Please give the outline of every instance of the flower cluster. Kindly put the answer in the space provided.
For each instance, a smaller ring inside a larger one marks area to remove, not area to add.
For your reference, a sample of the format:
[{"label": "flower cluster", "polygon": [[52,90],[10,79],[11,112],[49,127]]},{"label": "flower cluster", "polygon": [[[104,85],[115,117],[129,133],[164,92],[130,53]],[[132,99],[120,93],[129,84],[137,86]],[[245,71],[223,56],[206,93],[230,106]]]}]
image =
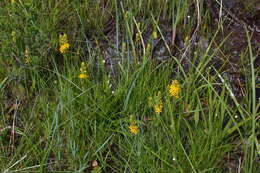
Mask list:
[{"label": "flower cluster", "polygon": [[157,32],[155,31],[153,31],[152,34],[153,39],[157,39],[158,37]]},{"label": "flower cluster", "polygon": [[59,44],[60,48],[59,49],[60,53],[64,54],[68,49],[69,49],[70,45],[68,42],[67,34],[60,34],[59,37]]},{"label": "flower cluster", "polygon": [[29,51],[27,47],[25,50],[24,56],[25,56],[24,61],[27,65],[28,64],[31,62],[31,59],[29,55]]},{"label": "flower cluster", "polygon": [[85,79],[88,78],[87,71],[87,69],[86,71],[87,67],[85,63],[86,62],[81,62],[80,73],[78,77],[81,79]]},{"label": "flower cluster", "polygon": [[181,89],[179,82],[176,80],[172,80],[171,84],[168,86],[168,89],[170,96],[177,98],[179,98],[179,96]]},{"label": "flower cluster", "polygon": [[135,41],[138,42],[140,41],[142,37],[140,33],[138,31],[135,35]]},{"label": "flower cluster", "polygon": [[138,125],[137,127],[137,122],[134,118],[132,114],[130,117],[130,119],[129,132],[135,135],[138,134],[139,130]]},{"label": "flower cluster", "polygon": [[16,32],[14,31],[11,32],[12,41],[15,42],[16,42]]},{"label": "flower cluster", "polygon": [[160,90],[154,98],[150,97],[148,99],[148,105],[153,108],[154,112],[159,115],[162,111],[163,109],[163,105],[162,98]]},{"label": "flower cluster", "polygon": [[156,114],[160,114],[161,113],[163,108],[163,104],[161,103],[159,103],[155,105],[154,105],[153,109],[154,107],[154,111]]},{"label": "flower cluster", "polygon": [[132,125],[132,123],[129,127],[129,129],[130,133],[131,133],[135,135],[139,132],[138,126],[136,125]]}]

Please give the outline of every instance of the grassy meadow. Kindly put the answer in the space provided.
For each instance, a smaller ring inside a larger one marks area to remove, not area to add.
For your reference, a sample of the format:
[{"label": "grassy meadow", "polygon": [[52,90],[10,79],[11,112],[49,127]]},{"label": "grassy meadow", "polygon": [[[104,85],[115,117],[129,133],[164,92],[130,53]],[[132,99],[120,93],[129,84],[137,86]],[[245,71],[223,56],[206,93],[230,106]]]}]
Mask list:
[{"label": "grassy meadow", "polygon": [[[254,67],[255,55],[249,43],[247,49],[241,53],[241,57],[248,60],[242,65],[241,72],[245,78],[244,92],[241,98],[236,97],[232,90],[230,81],[225,78],[224,68],[212,65],[221,50],[222,43],[216,44],[216,39],[223,26],[220,21],[218,27],[211,27],[211,20],[209,12],[203,1],[193,0],[109,0],[0,0],[0,155],[0,172],[6,173],[21,172],[73,172],[110,173],[114,172],[139,173],[151,172],[160,173],[224,173],[228,172],[257,173],[260,168],[259,164],[260,146],[259,102],[255,98],[255,78],[260,74]],[[161,44],[165,52],[163,58],[158,58],[155,49],[156,39]],[[206,47],[202,43],[194,44],[195,34],[208,38]],[[171,46],[168,39],[179,41],[181,46]],[[248,44],[251,35],[248,31]],[[173,34],[169,38],[166,34]]]}]

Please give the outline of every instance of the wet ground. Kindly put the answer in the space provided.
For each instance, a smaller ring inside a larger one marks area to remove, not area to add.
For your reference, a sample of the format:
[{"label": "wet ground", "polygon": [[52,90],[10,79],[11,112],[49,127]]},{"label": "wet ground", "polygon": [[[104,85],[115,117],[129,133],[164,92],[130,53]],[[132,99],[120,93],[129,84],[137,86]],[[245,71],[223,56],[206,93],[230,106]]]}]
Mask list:
[{"label": "wet ground", "polygon": [[[221,1],[215,0],[211,1],[206,1],[204,5],[207,8],[210,15],[210,24],[209,26],[213,31],[211,36],[196,31],[196,27],[198,23],[194,24],[194,32],[188,37],[192,39],[189,45],[185,44],[187,41],[185,36],[179,30],[174,31],[169,24],[170,22],[163,19],[160,20],[158,24],[161,30],[163,37],[158,33],[158,36],[153,38],[153,33],[152,26],[148,26],[142,32],[143,43],[139,39],[139,44],[140,50],[137,50],[137,54],[142,52],[142,43],[147,47],[149,42],[149,45],[152,50],[152,58],[158,62],[161,62],[168,59],[172,55],[178,57],[187,72],[191,62],[190,58],[194,55],[194,50],[198,50],[206,51],[214,33],[217,32],[216,28],[220,26],[212,48],[217,52],[210,64],[221,71],[224,78],[230,82],[234,94],[240,99],[245,95],[245,88],[247,80],[250,75],[250,59],[248,47],[249,43],[247,38],[250,37],[250,43],[252,47],[253,54],[255,57],[254,66],[258,76],[260,75],[260,0],[249,0],[245,1],[239,0],[225,0]],[[99,45],[104,57],[107,69],[111,76],[116,76],[116,66],[123,61],[122,56],[128,57],[128,61],[140,61],[132,59],[133,55],[120,55],[117,51],[118,47],[115,45],[125,45],[120,42],[127,39],[124,33],[119,33],[118,38],[118,44],[116,38],[115,19],[110,19],[104,32],[107,38],[106,40],[99,40]],[[132,36],[133,41],[138,41],[137,34]],[[257,89],[257,96],[259,99],[259,89]],[[92,45],[96,46],[96,42]]]},{"label": "wet ground", "polygon": [[[222,41],[226,39],[221,49],[221,54],[218,58],[222,60],[223,63],[226,63],[225,67],[225,74],[229,80],[233,90],[236,96],[240,97],[240,98],[244,96],[244,85],[245,85],[247,76],[244,75],[250,75],[250,58],[249,54],[248,45],[248,37],[250,37],[250,41],[252,48],[253,54],[255,57],[254,66],[258,76],[259,76],[260,66],[260,5],[260,1],[256,0],[250,0],[246,1],[238,0],[223,0],[222,3],[218,1],[211,1],[208,5],[213,22],[213,24],[215,27],[221,22],[223,23],[223,27],[220,32],[217,36],[217,43],[221,44]],[[259,89],[257,89],[257,98],[259,98]],[[249,71],[245,71],[244,69],[248,69]]]},{"label": "wet ground", "polygon": [[[168,59],[172,55],[178,58],[186,71],[189,70],[191,59],[194,55],[193,51],[198,49],[205,52],[209,44],[212,40],[212,36],[218,27],[222,25],[215,39],[212,49],[218,51],[210,64],[218,69],[221,69],[221,75],[228,80],[236,97],[240,99],[245,95],[245,89],[247,81],[250,77],[250,61],[248,49],[248,40],[246,31],[247,29],[253,53],[255,57],[254,65],[257,76],[257,80],[258,88],[256,88],[256,97],[260,98],[260,0],[223,0],[221,5],[221,0],[207,0],[204,5],[208,10],[211,22],[209,26],[213,32],[209,35],[199,32],[194,35],[193,31],[189,37],[195,36],[188,48],[185,38],[188,36],[184,36],[180,29],[175,31],[172,29],[171,22],[162,18],[158,24],[164,38],[158,33],[157,37],[153,37],[153,26],[147,26],[142,33],[144,44],[148,49],[149,42],[153,61],[154,60],[159,63]],[[111,76],[117,77],[117,63],[123,63],[122,57],[129,57],[130,62],[136,61],[130,57],[134,56],[126,53],[123,55],[118,53],[116,44],[120,45],[119,49],[122,50],[124,45],[121,41],[126,39],[125,33],[119,33],[119,37],[118,44],[116,37],[115,19],[110,19],[104,33],[108,39],[98,40],[98,45],[103,54],[107,70]],[[224,161],[226,166],[222,172],[239,172],[239,165],[241,164],[243,157],[242,149],[237,149],[236,155],[227,156]],[[19,87],[15,89],[10,89],[10,98],[15,95],[21,98],[21,102],[6,102],[5,108],[9,108],[8,113],[16,110],[20,103],[26,104],[26,100],[24,94],[24,88],[19,84],[15,84]],[[97,41],[89,39],[92,47],[97,47]],[[140,50],[137,50],[137,54],[142,54],[142,44],[139,39],[139,46]],[[133,41],[138,42],[137,35],[132,36]],[[193,25],[195,31],[197,23]],[[140,59],[135,60],[140,62]],[[165,46],[166,44],[170,47]]]},{"label": "wet ground", "polygon": [[[158,24],[161,30],[163,37],[158,33],[158,36],[153,38],[153,33],[152,26],[148,26],[142,33],[143,42],[144,43],[139,42],[140,50],[137,54],[141,52],[143,44],[147,47],[149,42],[152,52],[152,59],[159,63],[168,59],[172,56],[176,56],[187,72],[193,61],[191,59],[194,55],[194,50],[200,50],[204,54],[212,39],[213,41],[212,50],[216,52],[212,60],[209,64],[219,70],[221,76],[227,80],[231,87],[233,93],[239,101],[246,95],[246,86],[250,83],[251,71],[250,62],[249,44],[250,42],[254,58],[254,68],[257,77],[256,80],[256,100],[260,98],[260,0],[249,0],[245,1],[241,0],[212,0],[203,2],[210,16],[210,22],[208,27],[211,28],[212,33],[208,35],[195,30],[199,23],[194,24],[194,30],[188,38],[190,38],[190,44],[187,44],[186,36],[184,36],[180,30],[173,30],[168,21],[161,19]],[[107,40],[100,40],[100,46],[104,55],[106,67],[111,76],[116,77],[116,68],[118,63],[123,63],[122,57],[128,57],[129,62],[134,62],[133,55],[124,54],[123,56],[117,53],[117,49],[116,45],[123,45],[120,40],[125,40],[124,34],[119,32],[119,41],[117,44],[116,37],[115,20],[111,19],[105,32],[104,32],[107,37]],[[224,165],[223,172],[240,172],[239,168],[244,156],[242,149],[237,148],[236,154],[227,155],[224,161]],[[133,42],[137,40],[136,35],[132,35]],[[217,32],[217,36],[213,39],[213,35]]]}]

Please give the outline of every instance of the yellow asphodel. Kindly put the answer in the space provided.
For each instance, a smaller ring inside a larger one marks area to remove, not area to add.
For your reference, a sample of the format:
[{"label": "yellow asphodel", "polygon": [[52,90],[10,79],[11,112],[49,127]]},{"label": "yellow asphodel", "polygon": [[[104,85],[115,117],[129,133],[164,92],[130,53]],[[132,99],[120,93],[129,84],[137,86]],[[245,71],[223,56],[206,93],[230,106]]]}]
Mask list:
[{"label": "yellow asphodel", "polygon": [[173,80],[169,86],[168,87],[169,92],[170,96],[177,98],[179,98],[179,96],[181,89],[179,82],[177,80]]},{"label": "yellow asphodel", "polygon": [[139,130],[137,125],[131,124],[129,127],[130,134],[131,133],[135,135],[138,134]]},{"label": "yellow asphodel", "polygon": [[154,112],[157,114],[160,114],[162,112],[163,108],[163,104],[161,103],[157,104],[156,104],[152,107],[154,108]]},{"label": "yellow asphodel", "polygon": [[134,117],[134,115],[130,115],[130,124],[128,128],[129,128],[129,132],[135,135],[138,134],[139,130],[137,123],[137,122]]},{"label": "yellow asphodel", "polygon": [[152,97],[149,97],[148,100],[148,106],[152,108],[153,108],[154,112],[158,115],[163,111],[163,102],[161,92],[159,91],[156,96]]},{"label": "yellow asphodel", "polygon": [[157,32],[155,31],[152,32],[153,39],[157,39],[158,37]]},{"label": "yellow asphodel", "polygon": [[85,79],[89,77],[87,73],[87,64],[86,66],[85,62],[81,62],[80,71],[80,73],[78,77],[81,79]]},{"label": "yellow asphodel", "polygon": [[79,74],[79,76],[80,79],[85,79],[89,77],[87,76],[89,75],[83,73]]},{"label": "yellow asphodel", "polygon": [[64,43],[66,44],[62,44],[60,47],[59,51],[63,54],[68,50],[70,46],[69,43]]},{"label": "yellow asphodel", "polygon": [[24,63],[25,62],[27,64],[31,63],[31,58],[30,57],[28,48],[26,48],[25,51],[24,55],[25,55]]},{"label": "yellow asphodel", "polygon": [[16,42],[16,32],[14,31],[12,31],[11,34],[13,42]]},{"label": "yellow asphodel", "polygon": [[59,37],[59,42],[60,48],[59,49],[60,53],[64,54],[68,49],[69,49],[70,45],[68,41],[67,34],[60,34]]}]

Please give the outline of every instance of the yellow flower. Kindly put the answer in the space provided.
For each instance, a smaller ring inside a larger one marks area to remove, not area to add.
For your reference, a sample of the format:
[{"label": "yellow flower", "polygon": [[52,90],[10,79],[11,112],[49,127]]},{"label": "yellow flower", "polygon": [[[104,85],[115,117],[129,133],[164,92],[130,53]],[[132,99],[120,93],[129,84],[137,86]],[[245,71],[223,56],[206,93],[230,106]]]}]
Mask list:
[{"label": "yellow flower", "polygon": [[156,114],[160,114],[161,113],[163,108],[163,104],[161,103],[157,104],[156,103],[153,107]]},{"label": "yellow flower", "polygon": [[82,73],[86,73],[87,72],[86,69],[87,68],[85,62],[81,62],[80,72]]},{"label": "yellow flower", "polygon": [[11,34],[13,42],[16,42],[16,32],[14,31],[12,31]]},{"label": "yellow flower", "polygon": [[12,4],[16,2],[15,0],[11,0],[11,4]]},{"label": "yellow flower", "polygon": [[69,43],[65,43],[61,45],[59,50],[63,55],[67,50],[67,48],[68,50],[70,46]]},{"label": "yellow flower", "polygon": [[148,106],[152,108],[153,108],[153,109],[156,114],[160,114],[162,112],[163,108],[163,104],[161,92],[159,91],[156,96],[152,97],[149,97],[148,100]]},{"label": "yellow flower", "polygon": [[138,42],[140,41],[142,36],[141,35],[138,31],[135,35],[135,41]]},{"label": "yellow flower", "polygon": [[134,115],[130,115],[130,119],[129,132],[136,135],[139,131],[136,119],[135,119]]},{"label": "yellow flower", "polygon": [[26,64],[29,64],[31,61],[31,59],[29,55],[29,51],[27,47],[25,50],[24,56],[25,54],[25,56],[24,60]]},{"label": "yellow flower", "polygon": [[28,64],[32,61],[31,60],[28,56],[28,58],[25,58],[24,60],[26,64]]},{"label": "yellow flower", "polygon": [[136,125],[137,124],[137,120],[136,122],[134,115],[130,115],[130,122],[132,125]]},{"label": "yellow flower", "polygon": [[170,96],[177,98],[179,98],[179,94],[181,90],[179,82],[177,80],[173,80],[169,86],[168,87]]},{"label": "yellow flower", "polygon": [[146,49],[147,52],[150,52],[152,47],[151,46],[150,42],[149,44],[148,42]]},{"label": "yellow flower", "polygon": [[152,32],[153,39],[157,39],[158,37],[157,32],[155,31]]},{"label": "yellow flower", "polygon": [[70,45],[68,42],[67,34],[60,34],[59,37],[59,42],[60,48],[59,49],[60,53],[64,54],[68,49],[69,49]]},{"label": "yellow flower", "polygon": [[84,73],[81,73],[79,76],[80,79],[84,79],[88,78],[88,75]]},{"label": "yellow flower", "polygon": [[87,69],[86,71],[87,67],[85,63],[86,62],[81,62],[80,71],[79,78],[81,79],[85,79],[89,77],[87,74]]},{"label": "yellow flower", "polygon": [[59,37],[59,44],[60,46],[66,43],[68,43],[68,41],[67,34],[60,34]]},{"label": "yellow flower", "polygon": [[129,127],[130,134],[131,133],[135,135],[139,132],[138,126],[133,124],[132,123]]}]

